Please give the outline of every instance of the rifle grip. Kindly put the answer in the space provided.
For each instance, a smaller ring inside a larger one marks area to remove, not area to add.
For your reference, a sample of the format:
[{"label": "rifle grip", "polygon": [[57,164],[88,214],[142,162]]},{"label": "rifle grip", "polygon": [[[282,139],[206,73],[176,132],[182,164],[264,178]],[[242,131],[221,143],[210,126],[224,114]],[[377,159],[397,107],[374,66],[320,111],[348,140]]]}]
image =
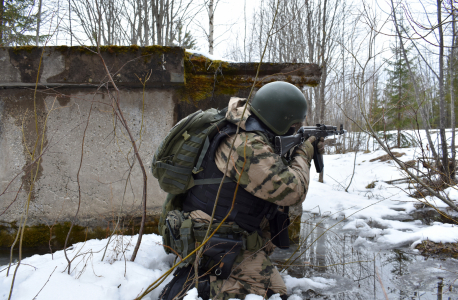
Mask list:
[{"label": "rifle grip", "polygon": [[319,154],[317,146],[319,141],[319,139],[317,139],[313,144],[314,150],[313,159],[316,170],[317,173],[321,173],[323,171],[324,165],[323,160],[323,156],[320,154]]}]

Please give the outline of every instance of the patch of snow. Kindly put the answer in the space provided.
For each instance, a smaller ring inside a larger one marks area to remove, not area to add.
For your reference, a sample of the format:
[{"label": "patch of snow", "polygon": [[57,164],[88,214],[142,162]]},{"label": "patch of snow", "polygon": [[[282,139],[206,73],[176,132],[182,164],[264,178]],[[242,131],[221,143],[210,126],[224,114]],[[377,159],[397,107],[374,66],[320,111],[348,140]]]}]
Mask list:
[{"label": "patch of snow", "polygon": [[[50,254],[33,256],[23,260],[16,276],[12,298],[16,300],[27,299],[33,299],[39,292],[37,299],[59,299],[63,297],[67,299],[134,299],[147,287],[151,284],[170,268],[174,256],[168,255],[158,243],[162,243],[162,237],[153,234],[143,236],[142,243],[135,262],[130,261],[134,246],[138,236],[125,237],[121,243],[121,237],[114,237],[110,243],[104,261],[101,261],[107,240],[90,240],[84,243],[73,244],[73,249],[66,252],[70,259],[75,258],[71,266],[71,274],[67,275],[67,263],[63,251],[54,252],[54,259]],[[0,266],[0,299],[8,299],[8,297],[15,266],[10,270],[10,275],[6,278],[6,266]],[[156,300],[161,290],[171,279],[170,277],[144,299]],[[123,256],[122,249],[126,250]]]},{"label": "patch of snow", "polygon": [[[245,299],[246,300],[262,300],[265,298],[263,297],[258,295],[250,294],[246,296]],[[230,299],[237,300],[239,299],[233,298]]]},{"label": "patch of snow", "polygon": [[[337,221],[346,217],[343,229],[351,231],[362,237],[371,237],[378,247],[392,248],[394,246],[414,246],[423,240],[430,240],[436,242],[456,242],[458,238],[458,226],[440,223],[435,223],[431,226],[423,225],[421,221],[412,219],[409,214],[415,210],[414,204],[421,203],[407,194],[409,184],[393,185],[383,182],[390,180],[404,178],[405,174],[395,164],[391,164],[377,160],[370,162],[370,160],[386,154],[383,150],[378,150],[368,153],[358,152],[356,156],[356,163],[355,174],[351,180],[355,158],[355,153],[323,155],[325,168],[324,183],[319,183],[315,168],[311,167],[311,180],[308,193],[303,205],[304,211],[328,217]],[[399,158],[403,161],[414,159],[418,154],[418,148],[404,148],[395,150],[406,154]],[[440,209],[448,206],[436,197],[426,197],[427,201]],[[458,188],[455,186],[445,191],[451,199],[458,200]],[[375,187],[371,189],[366,186],[375,181]],[[350,183],[352,179],[348,192],[344,191]]]},{"label": "patch of snow", "polygon": [[289,294],[294,292],[294,290],[299,289],[302,291],[306,291],[310,289],[317,291],[326,289],[334,285],[336,281],[333,279],[328,279],[320,277],[304,278],[296,278],[289,275],[282,276],[284,280]]},{"label": "patch of snow", "polygon": [[200,297],[198,297],[198,290],[196,288],[192,288],[194,289],[189,290],[186,295],[183,299],[184,300],[202,300],[202,298]]},{"label": "patch of snow", "polygon": [[198,56],[203,56],[209,58],[209,59],[214,61],[216,60],[228,62],[235,63],[237,62],[230,60],[226,59],[207,53],[204,51],[193,50],[189,49],[185,49],[186,52],[194,54]]}]

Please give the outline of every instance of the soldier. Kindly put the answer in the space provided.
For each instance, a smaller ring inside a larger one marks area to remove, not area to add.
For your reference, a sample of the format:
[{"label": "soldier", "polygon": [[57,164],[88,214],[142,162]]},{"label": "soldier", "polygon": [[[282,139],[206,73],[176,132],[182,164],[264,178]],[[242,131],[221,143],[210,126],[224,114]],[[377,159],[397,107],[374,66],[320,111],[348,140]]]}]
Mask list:
[{"label": "soldier", "polygon": [[[229,160],[226,174],[232,181],[223,184],[215,212],[215,222],[221,221],[227,214],[232,204],[237,183],[240,178],[239,187],[232,212],[226,221],[229,225],[221,235],[216,234],[214,242],[210,241],[199,264],[202,272],[199,282],[199,296],[203,299],[222,299],[237,298],[244,299],[247,294],[255,294],[268,297],[274,294],[280,294],[282,299],[286,299],[286,287],[278,271],[273,265],[269,257],[275,247],[272,243],[269,228],[288,206],[300,204],[305,198],[309,183],[309,171],[314,149],[312,143],[316,140],[313,136],[293,150],[289,161],[274,152],[274,136],[292,134],[305,119],[307,111],[307,104],[304,96],[298,88],[288,83],[279,81],[267,84],[258,90],[242,118],[246,99],[231,98],[226,115],[229,124],[225,127],[213,138],[202,164],[203,170],[195,175],[195,179],[221,178]],[[209,224],[217,195],[219,184],[195,185],[188,191],[183,202],[183,212],[196,223]],[[186,280],[193,276],[192,266],[177,271],[173,279],[162,293],[160,299],[172,299],[182,291]],[[317,146],[321,154],[324,150],[324,143],[320,141]],[[235,134],[236,126],[240,124],[240,132]],[[232,143],[234,143],[232,152],[229,156]]]}]

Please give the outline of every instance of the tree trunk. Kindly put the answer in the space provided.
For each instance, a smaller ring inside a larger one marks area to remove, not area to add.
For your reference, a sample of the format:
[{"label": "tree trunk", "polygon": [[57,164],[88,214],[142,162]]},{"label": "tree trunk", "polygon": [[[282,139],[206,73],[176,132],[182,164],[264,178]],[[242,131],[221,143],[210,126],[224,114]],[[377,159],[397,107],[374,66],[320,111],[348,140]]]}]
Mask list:
[{"label": "tree trunk", "polygon": [[41,19],[42,4],[42,0],[39,0],[38,8],[37,21],[36,39],[36,46],[39,46],[39,35]]},{"label": "tree trunk", "polygon": [[455,126],[456,128],[455,119],[455,107],[454,103],[455,99],[454,94],[454,78],[455,80],[454,71],[454,65],[455,67],[454,58],[454,48],[456,45],[456,32],[455,23],[456,19],[454,7],[455,6],[451,5],[452,15],[452,45],[450,57],[450,88],[451,102],[450,106],[451,110],[451,126],[452,130],[451,147],[451,158],[452,162],[451,167],[452,167],[451,176],[453,180],[456,175],[456,170],[455,172],[456,167],[455,138]]},{"label": "tree trunk", "polygon": [[73,37],[72,32],[72,28],[71,24],[72,26],[71,17],[71,0],[68,1],[69,17],[69,21],[70,37],[70,46],[72,46],[72,39]]},{"label": "tree trunk", "polygon": [[4,6],[4,0],[0,0],[0,46],[3,46],[3,24]]},{"label": "tree trunk", "polygon": [[214,7],[213,9],[214,0],[210,0],[209,3],[208,13],[209,15],[209,33],[208,37],[209,47],[209,54],[213,55],[214,45],[214,27],[213,23],[214,19]]},{"label": "tree trunk", "polygon": [[136,37],[137,43],[139,43],[142,47],[143,45],[142,26],[142,21],[143,23],[142,16],[142,7],[141,0],[138,0],[137,3],[137,8],[138,24],[137,28]]},{"label": "tree trunk", "polygon": [[[327,76],[327,67],[325,57],[326,34],[326,18],[327,0],[324,0],[323,14],[322,19],[322,23],[321,50],[320,49],[321,55],[322,77],[320,84],[320,117],[319,119],[320,123],[324,123],[325,109],[326,104],[325,101],[325,87]],[[319,182],[323,183],[324,169],[323,169],[319,176]]]},{"label": "tree trunk", "polygon": [[442,0],[437,0],[437,12],[439,35],[439,100],[440,126],[439,124],[441,142],[442,156],[443,173],[441,177],[444,182],[450,183],[450,178],[448,158],[448,152],[445,131],[446,116],[445,107],[444,79],[443,69],[444,65],[444,44],[441,11]]},{"label": "tree trunk", "polygon": [[156,12],[156,27],[157,41],[157,45],[163,45],[162,29],[163,25],[163,18],[164,4],[164,0],[156,0],[156,8],[155,6]]},{"label": "tree trunk", "polygon": [[143,0],[144,19],[143,22],[143,34],[144,32],[143,44],[144,46],[148,46],[149,44],[149,23],[148,16],[149,18],[148,9],[148,4],[147,0]]}]

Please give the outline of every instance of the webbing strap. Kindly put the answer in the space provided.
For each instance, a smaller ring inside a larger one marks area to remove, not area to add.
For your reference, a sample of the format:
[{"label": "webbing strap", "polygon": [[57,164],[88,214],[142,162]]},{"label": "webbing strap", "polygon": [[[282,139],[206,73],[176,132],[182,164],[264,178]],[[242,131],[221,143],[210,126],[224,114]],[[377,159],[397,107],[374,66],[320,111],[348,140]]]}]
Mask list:
[{"label": "webbing strap", "polygon": [[169,177],[181,179],[181,180],[186,181],[188,180],[189,175],[185,175],[181,174],[168,170],[167,169],[166,173]]},{"label": "webbing strap", "polygon": [[198,153],[199,150],[200,149],[186,144],[183,144],[182,148],[186,150],[194,153]]},{"label": "webbing strap", "polygon": [[190,141],[200,144],[203,142],[203,139],[195,136],[191,136],[189,139]]},{"label": "webbing strap", "polygon": [[179,159],[183,161],[190,162],[192,163],[194,161],[194,157],[187,156],[182,154],[178,154],[177,157]]},{"label": "webbing strap", "polygon": [[[204,179],[195,179],[194,182],[195,185],[215,184],[219,184],[221,182],[222,178],[208,178]],[[224,183],[229,183],[233,181],[230,178],[226,177],[224,181]]]},{"label": "webbing strap", "polygon": [[189,175],[192,171],[192,169],[190,168],[174,166],[166,163],[161,162],[157,162],[156,164],[157,168],[161,168],[172,171],[176,173],[187,175]]},{"label": "webbing strap", "polygon": [[162,181],[165,183],[171,184],[177,187],[182,190],[185,189],[185,185],[177,181],[167,178],[164,177]]},{"label": "webbing strap", "polygon": [[195,173],[199,172],[202,163],[205,156],[210,145],[210,142],[208,136],[207,136],[205,140],[205,142],[201,153],[199,157],[196,165],[193,170],[194,174]]}]

